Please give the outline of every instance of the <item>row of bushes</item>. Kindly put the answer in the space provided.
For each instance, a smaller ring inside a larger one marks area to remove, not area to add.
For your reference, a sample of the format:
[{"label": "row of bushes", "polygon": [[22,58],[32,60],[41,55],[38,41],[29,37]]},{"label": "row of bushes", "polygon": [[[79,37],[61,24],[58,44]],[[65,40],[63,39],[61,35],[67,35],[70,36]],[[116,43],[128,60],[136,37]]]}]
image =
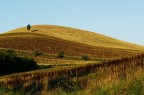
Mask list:
[{"label": "row of bushes", "polygon": [[[61,59],[65,57],[63,50],[62,52],[58,53],[58,57]],[[91,59],[89,57],[88,55],[87,55],[82,55],[82,59],[86,61]]]},{"label": "row of bushes", "polygon": [[[63,59],[61,58],[65,58],[65,55],[63,51],[59,52],[57,56],[59,57],[57,58]],[[90,60],[89,56],[87,55],[82,55],[82,59],[85,61]],[[34,53],[35,56],[39,56],[43,54],[38,50],[35,50]]]},{"label": "row of bushes", "polygon": [[23,57],[18,57],[13,50],[8,50],[6,51],[0,51],[0,75],[8,74],[18,72],[28,71],[38,69],[39,67],[35,61],[31,58]]}]

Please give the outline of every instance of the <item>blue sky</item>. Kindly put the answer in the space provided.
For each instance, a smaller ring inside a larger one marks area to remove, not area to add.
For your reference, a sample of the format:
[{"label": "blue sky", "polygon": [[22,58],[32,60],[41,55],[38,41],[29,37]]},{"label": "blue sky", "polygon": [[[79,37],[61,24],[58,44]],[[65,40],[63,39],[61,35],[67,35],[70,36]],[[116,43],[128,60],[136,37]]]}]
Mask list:
[{"label": "blue sky", "polygon": [[116,38],[122,40],[143,45],[144,45],[144,36],[143,38],[144,32],[144,0],[0,0],[0,33],[6,32],[6,31],[25,26],[29,23],[29,24],[34,25],[45,24],[65,26],[81,29],[85,30],[89,30],[95,32]]}]

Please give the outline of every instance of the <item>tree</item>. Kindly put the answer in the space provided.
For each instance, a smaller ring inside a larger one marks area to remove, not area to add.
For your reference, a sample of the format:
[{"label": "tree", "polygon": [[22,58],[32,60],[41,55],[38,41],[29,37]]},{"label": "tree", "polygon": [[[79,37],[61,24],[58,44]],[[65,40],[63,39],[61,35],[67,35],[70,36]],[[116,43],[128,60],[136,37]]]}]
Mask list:
[{"label": "tree", "polygon": [[27,25],[27,30],[29,31],[31,28],[30,24]]}]

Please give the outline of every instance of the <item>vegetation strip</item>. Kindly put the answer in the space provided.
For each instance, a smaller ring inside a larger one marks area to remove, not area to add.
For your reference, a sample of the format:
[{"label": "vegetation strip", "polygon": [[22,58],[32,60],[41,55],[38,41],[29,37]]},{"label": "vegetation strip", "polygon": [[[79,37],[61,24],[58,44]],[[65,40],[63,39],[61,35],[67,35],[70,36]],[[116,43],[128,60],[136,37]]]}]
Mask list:
[{"label": "vegetation strip", "polygon": [[107,76],[111,78],[109,79],[112,80],[116,77],[120,75],[123,75],[124,77],[128,76],[126,74],[127,69],[128,69],[143,68],[144,64],[144,54],[142,54],[137,56],[129,58],[123,58],[120,60],[115,60],[107,62],[105,62],[102,64],[92,64],[75,68],[61,70],[57,71],[47,72],[32,74],[32,73],[20,75],[21,76],[13,76],[9,77],[4,80],[0,82],[3,87],[8,90],[13,89],[19,88],[19,86],[23,88],[25,88],[29,87],[31,83],[33,83],[38,86],[42,86],[41,90],[42,88],[43,90],[46,86],[47,89],[50,89],[54,87],[50,85],[54,83],[56,83],[55,82],[65,78],[69,80],[70,80],[75,77],[76,77],[77,81],[79,77],[82,76],[95,72],[101,71],[105,72]]}]

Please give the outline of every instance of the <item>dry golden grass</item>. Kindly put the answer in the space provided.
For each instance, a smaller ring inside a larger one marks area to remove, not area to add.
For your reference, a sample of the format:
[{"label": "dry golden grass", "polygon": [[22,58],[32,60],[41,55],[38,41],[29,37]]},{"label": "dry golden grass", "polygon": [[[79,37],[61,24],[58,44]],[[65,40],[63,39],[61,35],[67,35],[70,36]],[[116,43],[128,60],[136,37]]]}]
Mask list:
[{"label": "dry golden grass", "polygon": [[[107,36],[102,35],[97,33],[81,30],[65,27],[49,25],[35,25],[37,26],[32,26],[32,31],[36,32],[35,33],[51,36],[56,37],[67,40],[76,42],[85,44],[95,46],[106,47],[115,48],[128,49],[137,50],[144,49],[144,47],[142,46],[137,45],[130,43],[126,42],[111,38]],[[26,27],[22,27],[24,28],[21,28],[7,32],[8,33],[29,33],[29,31],[27,31]]]},{"label": "dry golden grass", "polygon": [[57,54],[62,51],[64,51],[65,55],[70,56],[81,56],[85,54],[86,54],[92,58],[92,57],[99,58],[116,58],[132,56],[137,54],[138,53],[142,52],[143,48],[143,46],[136,45],[125,42],[120,41],[103,35],[95,33],[82,30],[75,29],[71,28],[57,26],[47,25],[39,25],[35,26],[32,26],[32,27],[31,31],[27,31],[27,28],[25,27],[10,31],[6,33],[0,35],[0,47],[3,48],[10,48],[20,50],[33,51],[37,49],[41,52],[51,54]]},{"label": "dry golden grass", "polygon": [[83,64],[84,65],[89,64],[100,63],[101,61],[90,60],[90,61],[77,60],[71,59],[73,60],[61,59],[57,59],[43,58],[35,58],[35,61],[40,65],[61,65],[59,66],[67,65],[65,66],[76,65]]},{"label": "dry golden grass", "polygon": [[[57,54],[61,51],[64,51],[67,57],[70,56],[76,56],[80,58],[83,54],[87,54],[92,58],[115,58],[128,57],[117,60],[112,60],[108,62],[103,62],[103,64],[99,63],[92,64],[88,64],[95,61],[89,61],[85,62],[81,60],[66,60],[62,59],[62,60],[42,57],[38,57],[34,59],[41,64],[44,62],[47,62],[43,64],[51,63],[50,64],[60,63],[69,64],[75,63],[80,65],[69,66],[65,66],[61,68],[57,66],[54,68],[39,70],[23,73],[16,74],[8,76],[2,77],[1,76],[0,81],[4,81],[4,83],[8,86],[13,88],[14,87],[18,88],[19,85],[28,85],[34,82],[36,85],[40,86],[41,84],[45,87],[47,87],[47,84],[52,81],[51,80],[63,77],[77,78],[91,73],[98,72],[104,72],[104,77],[99,80],[94,81],[90,79],[88,82],[89,85],[95,88],[98,86],[92,83],[99,83],[103,82],[112,81],[120,75],[127,77],[126,73],[128,69],[130,69],[134,70],[134,68],[142,67],[143,65],[143,61],[144,55],[134,56],[136,57],[130,57],[142,52],[144,48],[141,46],[136,45],[121,41],[105,36],[98,34],[86,31],[69,28],[64,27],[54,26],[40,25],[42,26],[32,26],[32,32],[26,30],[26,27],[24,28],[17,29],[4,34],[0,35],[0,47],[3,48],[10,48],[20,50],[33,51],[37,49],[44,53],[53,54]],[[81,65],[81,62],[85,64],[87,65]],[[87,92],[91,92],[91,90],[87,90],[89,91]],[[94,91],[92,87],[92,92],[93,91]],[[43,60],[42,62],[40,61]],[[102,85],[104,84],[99,84]]]},{"label": "dry golden grass", "polygon": [[109,48],[97,46],[92,46],[80,43],[78,43],[62,39],[46,35],[35,33],[12,33],[10,34],[4,34],[0,35],[0,47],[3,48],[8,48],[20,50],[33,51],[37,49],[41,52],[51,54],[57,54],[62,51],[64,51],[65,55],[70,56],[81,56],[85,54],[89,54],[87,55],[91,57],[102,58],[114,58],[125,57],[132,56],[142,51],[136,50],[121,49],[113,48]]},{"label": "dry golden grass", "polygon": [[[14,90],[21,91],[27,91],[26,87],[27,88],[29,88],[38,89],[35,91],[40,91],[42,90],[47,92],[50,91],[54,91],[50,89],[54,89],[53,86],[54,85],[55,89],[60,89],[60,91],[62,86],[63,88],[63,85],[55,84],[58,80],[61,81],[61,79],[65,79],[70,80],[66,83],[72,82],[73,79],[77,80],[75,81],[74,82],[79,84],[80,87],[86,94],[91,95],[98,90],[99,90],[100,87],[104,86],[109,82],[113,81],[118,78],[119,78],[123,77],[127,79],[131,78],[127,75],[132,74],[131,73],[131,71],[135,72],[137,70],[143,69],[143,64],[144,54],[142,54],[137,56],[129,58],[124,58],[120,60],[116,60],[107,62],[102,64],[97,64],[81,66],[73,68],[65,68],[60,70],[48,71],[40,72],[40,71],[22,74],[21,75],[17,75],[9,76],[5,77],[5,80],[3,80],[4,77],[0,80],[3,87],[7,87],[6,89],[10,91],[16,91]],[[96,73],[89,76],[84,76],[91,73]],[[138,73],[135,74],[138,75],[142,75]],[[74,85],[72,86],[76,87],[78,86]],[[78,91],[78,89],[75,89],[75,91]],[[19,89],[18,87],[23,87]],[[42,87],[39,89],[37,88]],[[66,91],[65,88],[64,91]]]}]

